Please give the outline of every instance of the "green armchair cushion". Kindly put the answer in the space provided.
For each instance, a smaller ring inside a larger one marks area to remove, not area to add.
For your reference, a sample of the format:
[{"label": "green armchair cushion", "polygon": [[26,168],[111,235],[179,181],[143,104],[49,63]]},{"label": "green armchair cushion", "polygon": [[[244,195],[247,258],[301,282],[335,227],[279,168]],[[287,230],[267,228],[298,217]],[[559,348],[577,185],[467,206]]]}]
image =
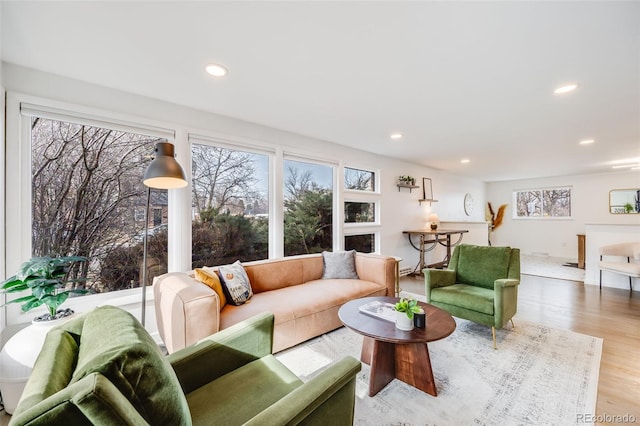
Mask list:
[{"label": "green armchair cushion", "polygon": [[431,301],[456,306],[473,311],[490,315],[494,315],[494,291],[481,287],[477,287],[465,284],[456,284],[431,290]]},{"label": "green armchair cushion", "polygon": [[194,418],[194,425],[202,424],[204,425],[221,424],[238,425],[243,424],[302,384],[298,378],[272,355],[268,355],[233,371],[187,394],[188,403],[193,413],[199,413]]},{"label": "green armchair cushion", "polygon": [[495,280],[507,277],[510,263],[511,247],[495,247],[468,245],[464,244],[459,246],[459,256],[456,269],[458,283],[474,285],[493,290]]},{"label": "green armchair cushion", "polygon": [[188,406],[175,372],[154,341],[138,321],[132,315],[112,306],[104,306],[95,309],[92,313],[74,320],[83,322],[76,368],[71,379],[72,384],[93,373],[99,373],[111,381],[122,394],[150,424],[170,424],[174,425],[187,424],[190,417]]}]

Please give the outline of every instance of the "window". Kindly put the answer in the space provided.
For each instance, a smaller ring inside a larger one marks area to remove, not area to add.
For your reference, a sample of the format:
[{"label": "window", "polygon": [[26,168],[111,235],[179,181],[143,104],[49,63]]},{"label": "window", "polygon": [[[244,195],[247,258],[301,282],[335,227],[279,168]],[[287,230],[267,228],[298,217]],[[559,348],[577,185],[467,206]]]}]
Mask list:
[{"label": "window", "polygon": [[345,235],[344,242],[345,250],[355,250],[359,252],[366,253],[374,253],[376,248],[375,245],[375,233],[366,233],[368,234],[350,235]]},{"label": "window", "polygon": [[344,170],[344,188],[349,190],[368,191],[374,192],[376,189],[375,173],[371,171],[345,167]]},{"label": "window", "polygon": [[514,217],[519,218],[567,218],[571,217],[571,188],[567,187],[558,187],[560,188],[537,189],[514,191],[514,204],[517,206],[514,210]]},{"label": "window", "polygon": [[[82,269],[71,272],[77,277],[86,277],[88,281],[75,284],[97,294],[139,286],[140,268],[144,230],[144,211],[146,204],[146,192],[141,178],[150,160],[154,144],[162,139],[130,132],[46,118],[34,115],[30,119],[31,160],[32,242],[32,256],[78,255],[87,257],[90,261],[83,264]],[[166,193],[151,199],[150,227],[165,224],[165,230],[158,229],[149,240],[150,278],[167,270]]]},{"label": "window", "polygon": [[325,250],[330,251],[333,245],[333,168],[327,165],[284,159],[284,256],[321,252]]},{"label": "window", "polygon": [[364,202],[346,201],[344,204],[344,213],[345,223],[376,223],[376,218],[375,212],[376,210],[376,204],[373,202]]},{"label": "window", "polygon": [[192,143],[192,205],[193,209],[192,236],[192,267],[196,267],[227,264],[237,260],[248,261],[268,258],[268,218],[269,206],[268,187],[269,155],[254,153],[196,143]]}]

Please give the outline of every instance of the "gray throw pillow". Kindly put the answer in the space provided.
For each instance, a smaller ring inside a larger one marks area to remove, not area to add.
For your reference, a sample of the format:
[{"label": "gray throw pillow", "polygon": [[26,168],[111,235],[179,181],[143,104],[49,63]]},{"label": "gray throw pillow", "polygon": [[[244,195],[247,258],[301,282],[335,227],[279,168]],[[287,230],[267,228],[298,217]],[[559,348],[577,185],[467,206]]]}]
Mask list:
[{"label": "gray throw pillow", "polygon": [[322,279],[360,279],[356,271],[355,258],[356,250],[350,250],[352,251],[340,252],[328,252],[326,251],[322,252],[323,260],[323,274]]}]

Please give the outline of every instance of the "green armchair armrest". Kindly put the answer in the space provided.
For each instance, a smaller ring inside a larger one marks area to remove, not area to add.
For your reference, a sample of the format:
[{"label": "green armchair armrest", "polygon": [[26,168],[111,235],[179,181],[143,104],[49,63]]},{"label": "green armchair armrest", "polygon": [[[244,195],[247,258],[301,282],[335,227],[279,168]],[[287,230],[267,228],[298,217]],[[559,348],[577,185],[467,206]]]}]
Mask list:
[{"label": "green armchair armrest", "polygon": [[147,426],[148,422],[143,418],[129,401],[111,382],[99,373],[93,373],[68,386],[44,400],[29,408],[14,414],[11,419],[9,425],[48,425],[60,422],[62,415],[66,424],[81,425],[114,424],[133,426]]},{"label": "green armchair armrest", "polygon": [[427,268],[422,271],[425,277],[426,293],[427,298],[427,302],[430,302],[431,289],[453,285],[456,283],[456,270],[440,269],[429,269]]},{"label": "green armchair armrest", "polygon": [[270,354],[272,350],[274,317],[272,313],[261,313],[201,340],[195,344],[174,352],[167,357],[175,372],[185,393],[188,393],[250,362]]},{"label": "green armchair armrest", "polygon": [[353,357],[346,357],[309,381],[305,383],[248,421],[245,425],[263,425],[268,424],[289,425],[302,424],[335,425],[353,425],[355,383],[357,374],[361,369],[361,363]]},{"label": "green armchair armrest", "polygon": [[517,288],[520,282],[515,279],[497,279],[494,288],[495,326],[499,328],[503,327],[505,323],[515,315],[517,308]]}]

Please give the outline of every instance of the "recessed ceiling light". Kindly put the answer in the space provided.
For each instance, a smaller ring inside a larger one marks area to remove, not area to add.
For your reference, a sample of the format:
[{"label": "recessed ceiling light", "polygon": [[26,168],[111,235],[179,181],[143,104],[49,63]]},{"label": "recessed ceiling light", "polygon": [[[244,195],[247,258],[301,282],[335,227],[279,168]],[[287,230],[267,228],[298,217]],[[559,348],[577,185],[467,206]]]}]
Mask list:
[{"label": "recessed ceiling light", "polygon": [[402,139],[403,136],[402,133],[392,133],[390,136],[391,139],[396,140]]},{"label": "recessed ceiling light", "polygon": [[579,144],[584,145],[592,144],[596,141],[593,139],[585,139],[580,141]]},{"label": "recessed ceiling light", "polygon": [[569,85],[562,86],[555,89],[554,92],[556,94],[562,94],[570,92],[575,90],[579,87],[578,86],[577,84],[567,84]]},{"label": "recessed ceiling light", "polygon": [[462,159],[460,162],[464,164],[470,163],[470,160],[465,158],[466,159]]},{"label": "recessed ceiling light", "polygon": [[215,77],[223,77],[227,75],[228,74],[228,70],[223,66],[219,64],[208,64],[205,69],[207,73]]}]

